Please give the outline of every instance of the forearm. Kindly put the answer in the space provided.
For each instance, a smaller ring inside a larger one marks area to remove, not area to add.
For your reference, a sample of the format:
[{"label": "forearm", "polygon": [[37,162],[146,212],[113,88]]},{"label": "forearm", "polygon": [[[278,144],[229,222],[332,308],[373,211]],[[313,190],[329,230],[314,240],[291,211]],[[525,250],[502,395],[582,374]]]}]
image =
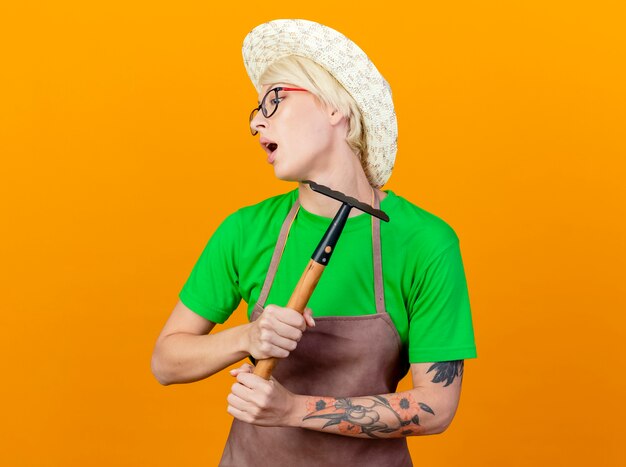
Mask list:
[{"label": "forearm", "polygon": [[204,335],[198,335],[186,333],[175,333],[167,336],[156,346],[152,360],[152,370],[160,383],[164,385],[193,382],[209,377],[230,365],[241,360],[249,355],[247,346],[248,332],[250,324],[245,324],[217,332]]},{"label": "forearm", "polygon": [[297,395],[294,400],[293,416],[290,425],[313,430],[348,436],[367,438],[393,438],[409,436],[435,434],[444,431],[454,415],[437,401],[436,395],[429,394],[420,389],[416,388],[404,392],[358,397],[340,398]]}]

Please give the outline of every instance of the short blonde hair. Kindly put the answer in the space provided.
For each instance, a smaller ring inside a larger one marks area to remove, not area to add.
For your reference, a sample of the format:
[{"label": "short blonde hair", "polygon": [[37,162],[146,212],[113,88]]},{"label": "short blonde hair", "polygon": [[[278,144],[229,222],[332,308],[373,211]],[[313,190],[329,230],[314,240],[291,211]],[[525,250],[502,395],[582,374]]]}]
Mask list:
[{"label": "short blonde hair", "polygon": [[361,113],[355,101],[342,85],[325,69],[313,61],[305,57],[294,55],[290,55],[281,58],[269,65],[259,79],[259,84],[264,85],[279,82],[289,83],[306,89],[316,96],[323,105],[336,109],[348,120],[348,130],[345,141],[360,160],[366,175],[369,172],[365,163],[367,159],[367,146],[365,128]]}]

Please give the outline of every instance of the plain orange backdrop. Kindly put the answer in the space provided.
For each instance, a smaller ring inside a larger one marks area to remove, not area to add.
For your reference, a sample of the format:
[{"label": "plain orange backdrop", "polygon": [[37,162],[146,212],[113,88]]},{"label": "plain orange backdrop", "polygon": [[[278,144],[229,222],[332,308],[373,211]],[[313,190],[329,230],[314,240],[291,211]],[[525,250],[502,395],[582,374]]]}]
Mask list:
[{"label": "plain orange backdrop", "polygon": [[[501,1],[397,3],[320,1],[296,5],[250,2],[74,2],[64,1],[3,3],[0,24],[1,285],[0,356],[2,414],[0,464],[8,466],[206,466],[218,463],[230,424],[226,401],[232,379],[226,372],[194,384],[161,386],[151,374],[150,359],[156,338],[176,302],[177,295],[207,240],[224,217],[238,208],[295,188],[294,184],[278,181],[246,123],[257,98],[240,58],[243,38],[255,25],[275,18],[305,18],[325,23],[350,37],[366,51],[392,87],[399,127],[396,167],[386,187],[449,222],[460,237],[472,308],[478,358],[466,361],[462,397],[455,421],[442,435],[409,438],[414,464],[431,466],[624,465],[625,315],[626,34],[624,2]],[[244,323],[243,304],[225,326]]]}]

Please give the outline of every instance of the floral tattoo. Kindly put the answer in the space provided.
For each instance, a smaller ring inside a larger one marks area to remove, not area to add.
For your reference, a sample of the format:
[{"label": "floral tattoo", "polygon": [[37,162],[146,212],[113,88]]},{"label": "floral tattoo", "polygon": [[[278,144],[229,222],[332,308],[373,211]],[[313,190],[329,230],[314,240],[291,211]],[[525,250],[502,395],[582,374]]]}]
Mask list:
[{"label": "floral tattoo", "polygon": [[[341,433],[349,435],[358,435],[363,434],[373,438],[381,438],[375,433],[384,434],[394,434],[400,436],[416,435],[424,432],[425,428],[420,425],[420,417],[435,415],[433,409],[423,402],[417,402],[411,392],[404,392],[382,396],[378,395],[347,398],[319,397],[307,399],[307,415],[302,419],[323,419],[328,420],[321,429],[336,425]],[[428,368],[427,373],[434,372],[432,383],[445,383],[444,387],[451,385],[457,377],[461,379],[463,372],[464,360],[435,362]]]},{"label": "floral tattoo", "polygon": [[[433,410],[427,405],[421,402],[416,402],[411,394],[405,392],[388,397],[378,396],[370,396],[347,398],[339,398],[325,397],[310,399],[307,403],[308,414],[302,420],[317,418],[328,420],[322,428],[338,425],[339,432],[352,435],[363,434],[373,438],[381,438],[374,433],[397,433],[403,436],[418,434],[424,431],[420,425],[420,411],[435,415]],[[381,420],[384,411],[392,413],[395,417],[385,417],[386,420],[394,420],[393,424],[389,425]]]}]

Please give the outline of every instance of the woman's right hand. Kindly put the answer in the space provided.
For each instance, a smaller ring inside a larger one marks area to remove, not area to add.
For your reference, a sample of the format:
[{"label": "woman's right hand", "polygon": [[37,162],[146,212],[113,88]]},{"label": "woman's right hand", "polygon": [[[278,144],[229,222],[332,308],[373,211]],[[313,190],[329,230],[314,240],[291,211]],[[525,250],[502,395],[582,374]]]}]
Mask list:
[{"label": "woman's right hand", "polygon": [[248,334],[248,347],[250,355],[257,360],[273,357],[280,358],[286,358],[296,347],[307,327],[314,327],[315,323],[312,317],[312,310],[306,307],[303,315],[293,309],[269,304],[265,307],[259,318],[251,323]]}]

